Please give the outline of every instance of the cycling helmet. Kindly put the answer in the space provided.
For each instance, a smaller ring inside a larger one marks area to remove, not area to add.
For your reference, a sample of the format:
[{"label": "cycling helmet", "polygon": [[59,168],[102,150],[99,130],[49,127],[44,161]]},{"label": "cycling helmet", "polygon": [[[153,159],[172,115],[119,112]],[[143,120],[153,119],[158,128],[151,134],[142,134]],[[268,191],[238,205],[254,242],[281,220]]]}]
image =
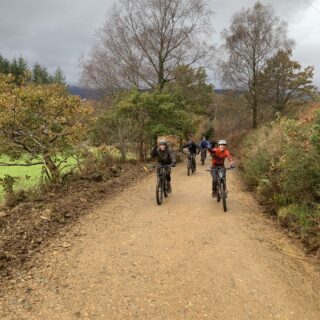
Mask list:
[{"label": "cycling helmet", "polygon": [[226,140],[219,140],[218,145],[227,145],[227,144]]},{"label": "cycling helmet", "polygon": [[164,140],[160,140],[159,143],[159,145],[167,145],[167,142]]}]

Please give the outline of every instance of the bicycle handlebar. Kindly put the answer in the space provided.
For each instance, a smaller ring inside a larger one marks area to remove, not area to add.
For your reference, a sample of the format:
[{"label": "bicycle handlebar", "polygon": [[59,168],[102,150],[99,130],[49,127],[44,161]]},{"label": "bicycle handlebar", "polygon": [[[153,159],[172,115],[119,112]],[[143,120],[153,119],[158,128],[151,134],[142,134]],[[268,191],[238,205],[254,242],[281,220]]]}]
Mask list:
[{"label": "bicycle handlebar", "polygon": [[172,164],[168,165],[163,165],[159,164],[161,165],[157,164],[159,165],[151,165],[151,167],[156,168],[161,168],[170,167],[174,167],[177,166]]},{"label": "bicycle handlebar", "polygon": [[232,170],[236,169],[236,166],[232,166],[234,167],[227,167],[229,168],[223,167],[210,168],[210,170],[206,169],[205,171],[209,171],[210,172],[217,169],[222,169],[223,168],[227,170]]}]

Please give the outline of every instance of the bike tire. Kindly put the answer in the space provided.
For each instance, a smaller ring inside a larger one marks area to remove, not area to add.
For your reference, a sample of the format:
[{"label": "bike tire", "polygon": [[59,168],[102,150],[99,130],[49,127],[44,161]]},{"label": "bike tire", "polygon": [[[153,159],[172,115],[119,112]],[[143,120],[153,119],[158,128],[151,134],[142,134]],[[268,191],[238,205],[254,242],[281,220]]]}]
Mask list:
[{"label": "bike tire", "polygon": [[168,197],[167,182],[168,181],[163,181],[163,193],[164,197]]},{"label": "bike tire", "polygon": [[221,184],[221,195],[223,206],[224,212],[227,212],[227,208],[226,195],[225,191],[226,187],[225,185],[225,181],[224,180]]},{"label": "bike tire", "polygon": [[161,179],[160,178],[157,182],[156,189],[156,196],[157,204],[160,205],[162,204],[163,196],[163,188]]},{"label": "bike tire", "polygon": [[221,183],[217,182],[216,197],[217,202],[220,202],[221,198],[220,188],[220,184]]}]

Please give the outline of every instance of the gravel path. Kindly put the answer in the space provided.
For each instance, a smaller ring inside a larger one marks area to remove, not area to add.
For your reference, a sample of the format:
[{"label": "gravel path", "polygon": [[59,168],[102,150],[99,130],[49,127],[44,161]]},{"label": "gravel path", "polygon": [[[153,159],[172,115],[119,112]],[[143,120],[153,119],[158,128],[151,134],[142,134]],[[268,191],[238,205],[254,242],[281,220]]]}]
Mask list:
[{"label": "gravel path", "polygon": [[173,192],[160,207],[155,202],[155,176],[151,175],[104,203],[74,226],[63,236],[56,239],[41,254],[38,265],[27,273],[17,274],[7,295],[1,298],[0,309],[0,319],[39,320],[66,319],[170,319],[174,320],[187,319],[237,320],[272,319],[312,320],[319,319],[320,310],[319,305],[319,266],[314,264],[271,222],[267,220],[251,194],[243,190],[236,172],[228,172],[229,197],[228,201],[229,211],[224,213],[221,205],[210,197],[211,177],[204,167],[198,166],[197,174],[187,177],[184,164],[173,169]]}]

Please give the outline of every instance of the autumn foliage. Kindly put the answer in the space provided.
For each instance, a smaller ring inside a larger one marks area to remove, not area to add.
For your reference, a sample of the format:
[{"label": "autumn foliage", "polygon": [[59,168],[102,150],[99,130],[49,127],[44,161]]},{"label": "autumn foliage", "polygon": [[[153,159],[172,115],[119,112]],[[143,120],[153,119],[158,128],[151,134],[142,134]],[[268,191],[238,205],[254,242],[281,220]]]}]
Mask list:
[{"label": "autumn foliage", "polygon": [[87,131],[87,120],[91,110],[87,105],[83,103],[79,97],[69,95],[66,91],[64,87],[57,85],[50,85],[44,86],[27,84],[16,86],[13,76],[1,74],[0,77],[0,153],[9,156],[13,161],[21,158],[26,159],[26,165],[31,165],[34,163],[42,163],[49,178],[58,178],[60,171],[60,166],[64,159],[74,153],[78,145],[85,139],[85,135]]}]

